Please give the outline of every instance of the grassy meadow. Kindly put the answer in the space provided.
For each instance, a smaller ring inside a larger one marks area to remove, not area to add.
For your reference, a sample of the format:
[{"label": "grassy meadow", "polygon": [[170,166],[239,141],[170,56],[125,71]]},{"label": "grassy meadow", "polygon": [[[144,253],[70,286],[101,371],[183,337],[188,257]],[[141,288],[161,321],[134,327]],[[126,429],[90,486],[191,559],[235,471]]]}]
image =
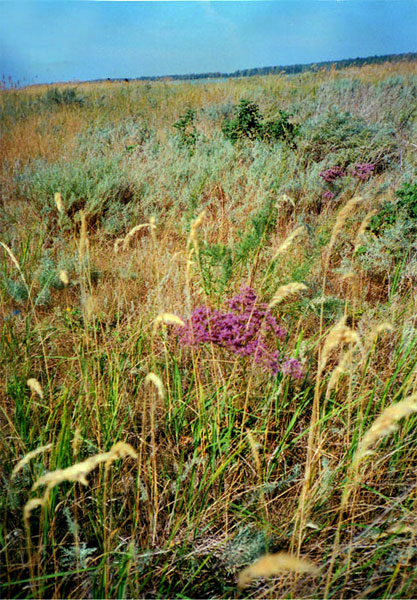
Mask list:
[{"label": "grassy meadow", "polygon": [[0,510],[0,596],[18,598],[408,598],[417,597],[417,323],[417,64],[404,62],[286,76],[267,76],[208,82],[111,82],[34,87],[0,91],[0,244]]}]

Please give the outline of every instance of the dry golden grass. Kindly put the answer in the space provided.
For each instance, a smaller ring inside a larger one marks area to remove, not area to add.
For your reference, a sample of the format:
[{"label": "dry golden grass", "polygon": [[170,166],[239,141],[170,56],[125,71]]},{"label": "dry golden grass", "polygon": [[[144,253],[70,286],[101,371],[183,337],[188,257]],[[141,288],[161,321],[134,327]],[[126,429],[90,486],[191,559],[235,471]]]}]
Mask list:
[{"label": "dry golden grass", "polygon": [[292,572],[302,574],[306,574],[317,575],[319,572],[319,568],[309,561],[284,552],[274,554],[267,554],[261,557],[251,565],[240,572],[238,579],[238,586],[241,590],[251,584],[251,582],[257,579],[275,577],[281,575],[286,572]]},{"label": "dry golden grass", "polygon": [[25,455],[17,464],[14,468],[11,476],[12,478],[19,472],[35,457],[42,453],[43,453],[52,448],[52,443],[45,445],[39,447]]},{"label": "dry golden grass", "polygon": [[137,454],[130,444],[123,442],[116,442],[108,452],[94,455],[83,461],[75,464],[70,467],[64,469],[60,469],[47,473],[36,480],[32,487],[32,492],[42,486],[46,486],[46,496],[51,489],[65,481],[72,482],[78,482],[86,486],[89,484],[86,478],[99,464],[105,463],[107,469],[116,459],[130,457],[137,460]]},{"label": "dry golden grass", "polygon": [[387,407],[374,422],[360,442],[353,460],[353,465],[356,466],[359,462],[372,453],[370,449],[378,440],[398,430],[399,426],[397,422],[416,412],[417,412],[417,395],[415,394],[397,403]]}]

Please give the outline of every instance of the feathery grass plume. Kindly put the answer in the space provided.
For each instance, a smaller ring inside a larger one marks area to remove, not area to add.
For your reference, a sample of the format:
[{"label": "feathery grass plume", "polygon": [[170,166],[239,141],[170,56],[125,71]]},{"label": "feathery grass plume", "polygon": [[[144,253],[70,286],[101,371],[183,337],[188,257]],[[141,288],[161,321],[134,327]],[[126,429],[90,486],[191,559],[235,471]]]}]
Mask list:
[{"label": "feathery grass plume", "polygon": [[145,378],[145,384],[153,383],[156,388],[161,399],[162,400],[164,399],[165,393],[163,384],[160,378],[155,374],[151,372],[150,371]]},{"label": "feathery grass plume", "polygon": [[13,252],[12,251],[5,243],[1,242],[0,241],[0,245],[4,248],[19,272],[21,272],[20,266]]},{"label": "feathery grass plume", "polygon": [[348,371],[349,365],[351,365],[353,356],[353,348],[344,353],[341,359],[336,367],[333,371],[330,378],[326,391],[326,400],[328,399],[332,390],[336,385],[338,381],[340,376]]},{"label": "feathery grass plume", "polygon": [[277,206],[279,209],[280,205],[280,204],[288,202],[289,203],[294,207],[295,207],[295,203],[293,199],[285,193],[284,193],[280,195],[277,200]]},{"label": "feathery grass plume", "polygon": [[249,443],[256,466],[258,473],[261,473],[261,464],[259,455],[259,451],[258,449],[259,445],[255,440],[253,436],[251,431],[246,432]]},{"label": "feathery grass plume", "polygon": [[360,339],[357,333],[346,325],[345,324],[346,317],[344,315],[329,332],[324,343],[320,362],[319,364],[318,373],[321,374],[326,365],[331,352],[335,348],[341,343],[353,343],[360,344]]},{"label": "feathery grass plume", "polygon": [[393,405],[388,406],[376,419],[359,444],[357,450],[353,459],[352,464],[356,466],[362,459],[373,453],[369,449],[376,441],[385,436],[399,429],[398,421],[416,412],[417,412],[417,394],[415,394]]},{"label": "feathery grass plume", "polygon": [[64,208],[62,200],[62,194],[59,192],[55,192],[54,196],[55,204],[59,213],[63,214],[64,210]]},{"label": "feathery grass plume", "polygon": [[360,246],[362,237],[366,230],[373,216],[379,212],[376,210],[371,210],[365,217],[362,222],[356,235],[354,245],[354,249],[353,251],[355,254]]},{"label": "feathery grass plume", "polygon": [[309,561],[284,552],[274,554],[267,554],[261,557],[251,565],[240,572],[238,579],[238,588],[242,589],[248,586],[254,579],[267,578],[280,575],[284,572],[289,571],[299,573],[308,573],[314,575],[319,574],[319,568]]},{"label": "feathery grass plume", "polygon": [[25,465],[29,463],[31,459],[44,452],[48,450],[52,447],[52,443],[44,445],[37,448],[25,455],[17,464],[12,471],[11,478],[14,478],[16,474],[22,470]]},{"label": "feathery grass plume", "polygon": [[307,289],[307,287],[304,283],[294,282],[284,285],[280,286],[268,305],[269,309],[273,307],[282,301],[287,297],[292,294],[297,293],[303,290]]},{"label": "feathery grass plume", "polygon": [[26,503],[23,510],[23,515],[25,527],[26,531],[29,531],[29,521],[32,511],[36,508],[44,505],[44,499],[37,498],[33,498],[26,502]]},{"label": "feathery grass plume", "polygon": [[327,248],[327,256],[329,260],[331,251],[334,245],[336,238],[338,234],[342,228],[347,218],[357,204],[362,201],[362,197],[356,196],[349,200],[343,208],[339,212],[334,226],[332,232],[331,238]]},{"label": "feathery grass plume", "polygon": [[74,456],[76,457],[78,454],[79,449],[82,443],[83,439],[81,435],[80,430],[78,427],[76,427],[73,438],[71,444]]},{"label": "feathery grass plume", "polygon": [[160,313],[156,318],[154,322],[153,334],[155,334],[160,324],[163,323],[169,325],[169,324],[184,327],[185,325],[184,321],[177,316],[171,313]]},{"label": "feathery grass plume", "polygon": [[114,243],[113,250],[116,255],[119,251],[120,246],[123,244],[124,240],[124,238],[117,238]]},{"label": "feathery grass plume", "polygon": [[42,486],[47,486],[46,494],[57,485],[65,481],[74,482],[78,482],[86,486],[89,485],[86,476],[100,464],[105,463],[107,468],[116,460],[120,458],[125,458],[129,456],[137,460],[138,455],[130,444],[123,442],[118,442],[112,446],[108,452],[103,453],[92,456],[81,462],[64,469],[60,469],[47,473],[39,478],[32,486],[32,492]]},{"label": "feathery grass plume", "polygon": [[300,226],[293,231],[284,241],[278,248],[272,259],[273,262],[278,256],[286,251],[291,245],[297,236],[301,235],[305,232],[305,228],[304,226]]},{"label": "feathery grass plume", "polygon": [[380,324],[373,329],[371,330],[366,339],[366,341],[370,347],[372,345],[378,337],[379,335],[385,331],[390,331],[394,330],[392,324],[386,321]]},{"label": "feathery grass plume", "polygon": [[127,250],[130,241],[135,234],[137,232],[142,229],[147,227],[152,228],[152,227],[151,223],[144,223],[136,226],[131,229],[127,234],[123,240],[123,250]]},{"label": "feathery grass plume", "polygon": [[60,270],[59,274],[59,278],[60,280],[65,286],[69,284],[69,280],[68,275],[66,270]]},{"label": "feathery grass plume", "polygon": [[27,379],[27,383],[28,387],[42,399],[43,399],[44,396],[42,388],[38,380],[34,378]]},{"label": "feathery grass plume", "polygon": [[198,247],[197,234],[197,230],[201,224],[205,216],[207,210],[203,210],[192,223],[191,225],[189,237],[189,244],[191,244],[192,243],[195,249],[196,254],[198,255]]}]

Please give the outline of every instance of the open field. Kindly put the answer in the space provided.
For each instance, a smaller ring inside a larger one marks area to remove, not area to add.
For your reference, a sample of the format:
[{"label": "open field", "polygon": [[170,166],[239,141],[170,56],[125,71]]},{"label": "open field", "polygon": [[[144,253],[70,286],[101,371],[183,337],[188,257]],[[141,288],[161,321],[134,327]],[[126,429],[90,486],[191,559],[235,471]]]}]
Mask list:
[{"label": "open field", "polygon": [[[0,459],[2,464],[0,506],[1,597],[21,598],[409,598],[417,596],[417,321],[417,64],[404,62],[289,76],[273,76],[200,83],[142,82],[46,86],[1,92],[0,317]],[[290,553],[266,560],[241,573],[263,554]]]}]

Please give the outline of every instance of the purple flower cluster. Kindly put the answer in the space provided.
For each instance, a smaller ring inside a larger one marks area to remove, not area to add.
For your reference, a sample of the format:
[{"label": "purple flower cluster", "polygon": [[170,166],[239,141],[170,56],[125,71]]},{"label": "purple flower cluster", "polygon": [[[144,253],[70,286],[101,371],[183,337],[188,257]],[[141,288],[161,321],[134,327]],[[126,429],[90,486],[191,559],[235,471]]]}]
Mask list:
[{"label": "purple flower cluster", "polygon": [[346,174],[341,167],[337,166],[334,166],[319,173],[320,177],[325,181],[329,183],[332,183],[337,179],[345,176]]},{"label": "purple flower cluster", "polygon": [[372,163],[365,163],[361,164],[359,163],[355,163],[351,171],[352,175],[363,181],[367,181],[372,174],[376,166]]},{"label": "purple flower cluster", "polygon": [[327,191],[323,193],[322,198],[328,200],[332,200],[335,196],[335,195],[332,191],[328,190]]},{"label": "purple flower cluster", "polygon": [[193,312],[185,327],[178,328],[179,342],[184,345],[197,346],[203,343],[211,343],[224,348],[240,356],[252,356],[255,362],[262,364],[275,374],[280,371],[295,378],[301,378],[303,374],[300,362],[282,355],[279,351],[270,351],[267,344],[267,337],[272,335],[282,340],[287,334],[286,330],[281,327],[270,311],[267,304],[258,302],[254,290],[250,288],[243,288],[238,295],[227,301],[229,312],[225,312],[207,307],[196,308]]}]

